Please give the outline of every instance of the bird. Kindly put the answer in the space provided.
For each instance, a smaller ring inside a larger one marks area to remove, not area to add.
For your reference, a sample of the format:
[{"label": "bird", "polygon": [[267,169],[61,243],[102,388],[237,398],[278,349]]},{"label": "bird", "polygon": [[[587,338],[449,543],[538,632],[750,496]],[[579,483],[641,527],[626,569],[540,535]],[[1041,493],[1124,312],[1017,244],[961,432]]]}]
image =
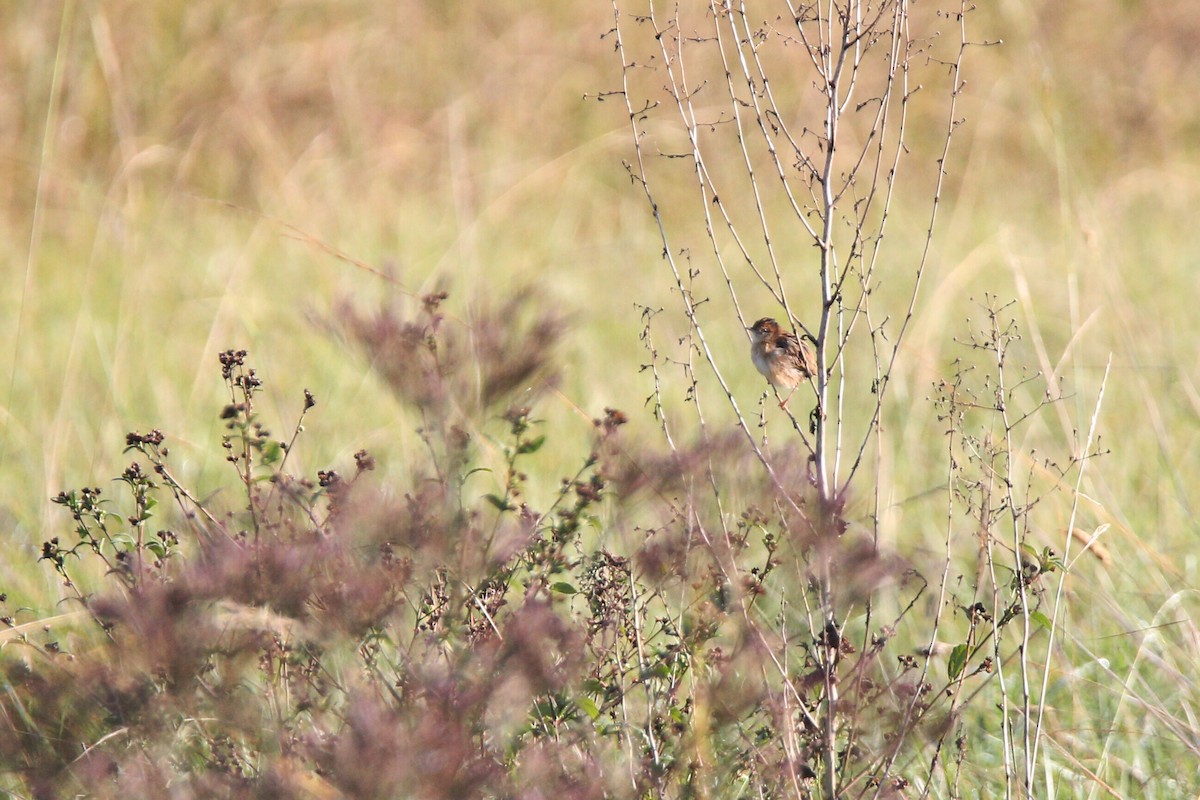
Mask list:
[{"label": "bird", "polygon": [[787,396],[780,404],[780,408],[785,408],[796,388],[814,375],[818,369],[814,353],[808,343],[800,339],[793,333],[783,330],[776,320],[764,316],[747,329],[751,335],[751,355],[754,365],[774,388],[790,390]]}]

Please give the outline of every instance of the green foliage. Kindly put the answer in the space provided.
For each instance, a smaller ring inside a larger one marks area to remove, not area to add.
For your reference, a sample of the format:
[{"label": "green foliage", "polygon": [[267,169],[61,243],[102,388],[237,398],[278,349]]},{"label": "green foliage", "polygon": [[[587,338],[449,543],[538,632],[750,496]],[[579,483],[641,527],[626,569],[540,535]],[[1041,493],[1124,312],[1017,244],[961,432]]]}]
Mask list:
[{"label": "green foliage", "polygon": [[[228,401],[221,444],[241,497],[227,508],[200,501],[174,476],[163,432],[129,433],[126,448],[139,458],[119,476],[130,513],[121,515],[94,488],[62,493],[55,498],[76,521],[72,544],[47,540],[43,557],[68,587],[79,562],[94,557],[109,566],[110,586],[92,595],[76,590],[77,604],[95,624],[71,636],[71,657],[26,639],[30,659],[4,662],[11,692],[1,701],[0,768],[20,778],[13,791],[47,794],[173,793],[177,796],[251,796],[308,791],[344,797],[505,795],[554,786],[574,797],[734,796],[747,785],[772,796],[815,783],[822,697],[834,683],[841,686],[841,769],[866,791],[886,780],[897,755],[924,748],[915,733],[953,710],[940,694],[913,682],[923,671],[910,656],[890,667],[886,655],[895,628],[833,630],[801,611],[812,589],[796,582],[814,559],[888,576],[892,568],[881,555],[868,558],[839,521],[796,514],[767,481],[742,488],[740,521],[721,541],[712,538],[727,513],[690,488],[702,474],[720,484],[746,472],[746,455],[730,444],[696,445],[694,453],[656,453],[621,438],[626,415],[608,408],[575,472],[541,503],[528,496],[529,473],[554,440],[527,406],[501,406],[507,396],[494,392],[471,413],[429,398],[462,395],[474,373],[456,359],[436,360],[419,385],[397,373],[392,389],[422,412],[428,457],[406,487],[372,481],[375,460],[359,451],[351,478],[329,468],[308,479],[285,470],[306,414],[317,403],[309,393],[289,441],[272,438],[257,409],[264,385],[241,350],[219,356]],[[389,309],[365,327],[360,316],[346,317],[360,345],[409,360],[457,351],[459,338],[480,333],[439,324],[438,300],[408,319]],[[522,352],[520,364],[493,363],[488,369],[549,371],[552,352],[537,346],[537,322],[509,333]],[[502,492],[471,489],[484,474],[475,458],[484,441],[503,452]],[[847,588],[869,596],[883,585],[846,573]],[[795,714],[804,720],[792,745],[778,733]],[[794,632],[787,644],[769,638],[781,619]],[[152,527],[161,520],[186,534]]]}]

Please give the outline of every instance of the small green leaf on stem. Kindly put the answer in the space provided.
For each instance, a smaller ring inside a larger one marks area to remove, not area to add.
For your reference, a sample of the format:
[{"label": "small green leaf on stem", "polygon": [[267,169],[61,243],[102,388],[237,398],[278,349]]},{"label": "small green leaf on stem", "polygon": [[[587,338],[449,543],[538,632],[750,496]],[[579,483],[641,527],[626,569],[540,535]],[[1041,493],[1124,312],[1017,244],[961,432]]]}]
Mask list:
[{"label": "small green leaf on stem", "polygon": [[518,454],[529,454],[537,452],[542,446],[546,440],[546,436],[542,435],[534,439],[524,441],[519,444],[517,451]]},{"label": "small green leaf on stem", "polygon": [[484,495],[484,499],[488,501],[492,505],[502,512],[514,510],[514,506],[504,499],[494,494],[489,493]]},{"label": "small green leaf on stem", "polygon": [[581,696],[575,699],[576,705],[593,720],[597,719],[600,715],[600,711],[596,704],[591,698],[585,696]]},{"label": "small green leaf on stem", "polygon": [[970,648],[965,644],[960,644],[955,646],[950,655],[948,660],[947,669],[948,675],[951,680],[956,680],[962,673],[966,665]]}]

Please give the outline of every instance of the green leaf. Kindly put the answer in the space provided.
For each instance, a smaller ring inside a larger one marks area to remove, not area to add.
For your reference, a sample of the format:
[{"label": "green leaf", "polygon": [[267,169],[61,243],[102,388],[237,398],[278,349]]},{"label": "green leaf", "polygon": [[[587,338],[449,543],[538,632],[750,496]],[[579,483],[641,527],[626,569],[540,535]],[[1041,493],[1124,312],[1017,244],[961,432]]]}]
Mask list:
[{"label": "green leaf", "polygon": [[494,494],[489,493],[484,495],[484,499],[500,511],[511,511],[514,507],[504,499]]},{"label": "green leaf", "polygon": [[377,643],[392,644],[392,640],[384,630],[377,628],[372,628],[366,632],[362,640],[363,643]]},{"label": "green leaf", "polygon": [[1039,611],[1033,611],[1030,616],[1031,620],[1044,629],[1048,631],[1052,629],[1052,622],[1045,614]]},{"label": "green leaf", "polygon": [[262,448],[262,462],[266,464],[272,464],[280,460],[284,452],[280,443],[276,441],[270,441]]},{"label": "green leaf", "polygon": [[671,673],[668,666],[661,662],[651,665],[641,672],[640,679],[645,680],[651,678],[669,678]]},{"label": "green leaf", "polygon": [[534,439],[524,441],[520,443],[516,453],[520,454],[528,454],[533,453],[539,450],[545,442],[546,436],[542,435]]},{"label": "green leaf", "polygon": [[1047,572],[1052,572],[1061,569],[1065,569],[1065,563],[1055,553],[1053,549],[1049,547],[1045,547],[1042,556],[1042,569]]},{"label": "green leaf", "polygon": [[575,699],[576,705],[593,720],[597,719],[600,715],[600,711],[595,702],[590,697],[582,696]]},{"label": "green leaf", "polygon": [[577,589],[569,583],[563,582],[555,582],[551,587],[553,591],[564,594],[571,595],[577,593]]},{"label": "green leaf", "polygon": [[965,644],[959,644],[953,649],[948,660],[947,670],[949,678],[953,680],[957,679],[963,671],[966,665],[970,648]]}]

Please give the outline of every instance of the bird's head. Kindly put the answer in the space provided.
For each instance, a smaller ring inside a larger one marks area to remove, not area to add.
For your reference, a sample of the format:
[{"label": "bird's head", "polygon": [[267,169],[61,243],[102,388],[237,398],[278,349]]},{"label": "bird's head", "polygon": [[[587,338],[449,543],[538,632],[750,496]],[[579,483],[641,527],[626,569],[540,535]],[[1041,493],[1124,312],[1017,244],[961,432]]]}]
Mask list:
[{"label": "bird's head", "polygon": [[760,319],[747,329],[752,335],[756,343],[766,342],[775,338],[779,335],[781,330],[779,324],[772,318],[766,317]]}]

